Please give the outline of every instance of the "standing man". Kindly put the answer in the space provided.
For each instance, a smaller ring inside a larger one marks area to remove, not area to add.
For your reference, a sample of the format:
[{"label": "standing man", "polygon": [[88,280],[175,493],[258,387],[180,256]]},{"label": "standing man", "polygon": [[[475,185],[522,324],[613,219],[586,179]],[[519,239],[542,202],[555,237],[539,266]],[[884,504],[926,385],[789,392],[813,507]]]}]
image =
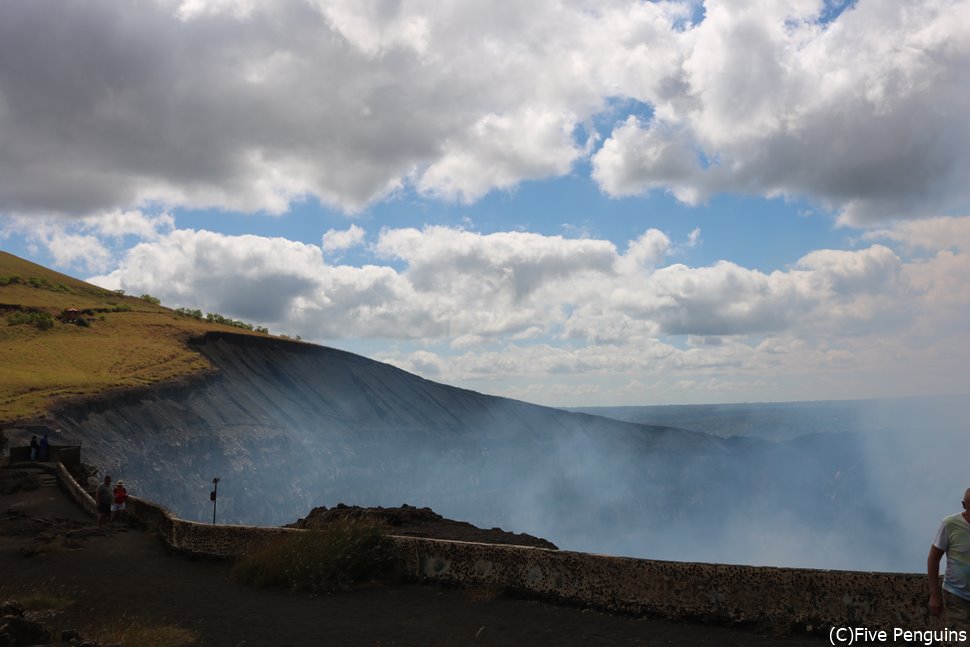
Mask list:
[{"label": "standing man", "polygon": [[98,513],[98,526],[101,527],[108,521],[111,513],[111,509],[114,499],[114,494],[110,484],[112,480],[110,475],[105,475],[103,481],[97,488],[95,497]]},{"label": "standing man", "polygon": [[[932,615],[939,615],[945,606],[948,629],[967,632],[967,640],[950,644],[970,645],[970,487],[964,493],[962,504],[964,512],[944,517],[929,552],[927,566],[930,593],[929,602],[929,610]],[[947,557],[947,564],[941,591],[939,577],[939,562],[944,553]]]}]

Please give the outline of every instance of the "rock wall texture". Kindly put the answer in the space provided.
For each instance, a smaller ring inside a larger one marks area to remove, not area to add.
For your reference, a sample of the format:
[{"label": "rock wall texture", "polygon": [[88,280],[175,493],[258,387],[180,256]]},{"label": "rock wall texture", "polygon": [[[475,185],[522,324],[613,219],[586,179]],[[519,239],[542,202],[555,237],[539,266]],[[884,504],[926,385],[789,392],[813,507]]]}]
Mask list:
[{"label": "rock wall texture", "polygon": [[798,626],[812,632],[826,631],[833,626],[861,626],[877,628],[928,628],[930,624],[925,602],[925,578],[920,575],[795,569],[675,562],[614,557],[574,552],[396,537],[398,558],[411,578],[469,585],[500,586],[527,594],[581,606],[628,613],[743,623]]},{"label": "rock wall texture", "polygon": [[[219,500],[220,518],[235,524],[281,525],[292,521],[321,503],[396,506],[405,503],[425,505],[486,527],[506,524],[504,501],[522,493],[510,476],[534,473],[538,459],[603,442],[615,464],[625,461],[641,465],[647,454],[659,452],[672,472],[700,479],[701,465],[692,473],[680,463],[695,455],[724,455],[723,441],[700,433],[619,422],[489,396],[428,381],[391,366],[339,350],[255,336],[210,333],[194,345],[218,370],[194,382],[112,395],[59,408],[55,419],[64,436],[83,443],[85,460],[126,481],[131,493],[147,492],[185,518],[203,521],[211,515],[208,494],[212,477],[220,477],[226,487]],[[651,508],[639,511],[642,517],[654,517],[661,512]],[[480,518],[459,516],[456,510],[476,511]],[[651,470],[649,478],[666,478],[671,475]],[[716,469],[709,462],[702,466],[705,474]]]},{"label": "rock wall texture", "polygon": [[[412,579],[481,587],[495,587],[579,606],[617,612],[740,623],[758,623],[795,627],[814,632],[827,632],[829,627],[854,626],[891,630],[939,628],[939,622],[928,616],[925,603],[925,578],[920,575],[777,568],[634,559],[528,547],[459,542],[409,537],[393,537],[395,557],[402,574]],[[172,549],[208,557],[233,558],[270,539],[304,531],[299,529],[205,524],[182,520],[165,508],[147,500],[130,497],[129,515],[156,531]],[[65,489],[88,511],[94,512],[94,501],[60,464],[56,471]]]},{"label": "rock wall texture", "polygon": [[78,505],[93,515],[97,515],[97,505],[94,499],[73,477],[63,463],[57,462],[55,471],[58,477],[59,484]]}]

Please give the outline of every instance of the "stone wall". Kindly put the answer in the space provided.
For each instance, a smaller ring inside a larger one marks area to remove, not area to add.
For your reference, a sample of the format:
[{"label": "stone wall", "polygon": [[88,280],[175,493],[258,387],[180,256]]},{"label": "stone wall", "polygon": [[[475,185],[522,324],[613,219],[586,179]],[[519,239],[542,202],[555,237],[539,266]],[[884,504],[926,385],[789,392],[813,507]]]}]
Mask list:
[{"label": "stone wall", "polygon": [[505,587],[520,593],[608,611],[727,622],[756,623],[827,632],[830,626],[915,629],[930,628],[931,621],[926,610],[927,587],[924,575],[779,568],[661,561],[616,557],[524,547],[492,545],[397,537],[397,557],[410,578],[468,585]]},{"label": "stone wall", "polygon": [[94,499],[73,477],[63,463],[59,462],[56,465],[56,473],[58,477],[59,484],[78,505],[93,515],[97,515],[97,505]]},{"label": "stone wall", "polygon": [[[393,537],[396,561],[402,573],[411,579],[508,590],[518,593],[606,611],[728,622],[765,624],[825,633],[832,627],[859,627],[914,630],[943,627],[938,620],[927,616],[925,575],[877,573],[675,562],[616,557],[535,548],[437,540],[409,537]],[[235,558],[268,539],[305,531],[295,529],[205,524],[182,520],[161,505],[130,496],[128,507],[129,515],[156,531],[172,549],[217,558]],[[66,490],[86,509],[94,511],[94,502],[61,464],[57,471]]]},{"label": "stone wall", "polygon": [[152,502],[135,497],[129,497],[127,508],[129,515],[157,532],[170,548],[178,551],[215,558],[236,558],[263,543],[287,534],[304,532],[298,529],[216,524],[209,524],[183,520],[167,509]]}]

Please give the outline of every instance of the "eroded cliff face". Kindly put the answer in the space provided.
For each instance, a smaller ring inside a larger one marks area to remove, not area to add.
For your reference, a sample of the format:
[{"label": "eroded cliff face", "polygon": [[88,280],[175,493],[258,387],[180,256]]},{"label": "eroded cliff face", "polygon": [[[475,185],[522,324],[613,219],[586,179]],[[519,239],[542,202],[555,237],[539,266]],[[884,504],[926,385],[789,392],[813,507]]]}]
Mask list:
[{"label": "eroded cliff face", "polygon": [[[196,382],[73,407],[57,412],[64,434],[83,439],[84,460],[125,479],[132,494],[144,494],[188,519],[211,520],[211,478],[219,477],[219,521],[275,525],[292,522],[318,505],[427,506],[448,517],[546,537],[564,548],[670,559],[752,562],[762,548],[756,542],[772,543],[757,527],[741,539],[747,553],[730,552],[727,541],[738,543],[736,520],[790,509],[793,497],[798,497],[802,518],[823,526],[859,521],[877,529],[882,522],[863,509],[850,456],[808,455],[805,450],[743,437],[727,440],[674,428],[645,426],[532,405],[437,384],[384,364],[342,351],[280,340],[219,334],[200,341],[197,348],[216,366],[217,374]],[[838,471],[845,491],[835,492],[827,485]]]},{"label": "eroded cliff face", "polygon": [[583,458],[581,450],[598,447],[617,458],[668,448],[723,453],[719,439],[675,429],[635,425],[493,397],[428,381],[390,366],[338,350],[278,340],[213,334],[196,345],[218,370],[217,374],[196,382],[67,408],[57,413],[65,434],[83,439],[85,459],[126,478],[131,485],[145,489],[184,516],[204,519],[211,508],[208,496],[212,476],[221,477],[220,519],[280,524],[307,512],[315,504],[340,502],[370,504],[395,503],[429,497],[440,505],[441,500],[476,498],[488,508],[496,505],[488,491],[513,487],[513,483],[499,475],[515,476],[519,484],[556,457]]}]

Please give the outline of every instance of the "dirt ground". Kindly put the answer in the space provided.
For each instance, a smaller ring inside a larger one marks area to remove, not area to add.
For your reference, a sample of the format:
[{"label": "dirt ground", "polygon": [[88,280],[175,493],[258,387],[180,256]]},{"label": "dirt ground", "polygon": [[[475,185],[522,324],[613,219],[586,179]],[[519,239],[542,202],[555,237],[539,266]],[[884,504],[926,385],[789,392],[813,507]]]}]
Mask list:
[{"label": "dirt ground", "polygon": [[[41,618],[59,637],[61,629],[84,628],[93,622],[125,616],[128,622],[178,626],[193,631],[199,640],[190,644],[233,647],[344,645],[402,646],[609,645],[683,645],[793,647],[823,644],[820,639],[803,636],[772,638],[739,628],[614,615],[505,596],[495,592],[406,583],[366,586],[344,593],[316,597],[277,590],[257,590],[233,583],[228,577],[229,563],[194,559],[168,552],[158,538],[146,532],[118,527],[103,531],[50,481],[37,489],[0,496],[0,596],[10,597],[38,591],[72,601],[64,610]],[[25,556],[57,534],[68,538],[62,549]]]}]

